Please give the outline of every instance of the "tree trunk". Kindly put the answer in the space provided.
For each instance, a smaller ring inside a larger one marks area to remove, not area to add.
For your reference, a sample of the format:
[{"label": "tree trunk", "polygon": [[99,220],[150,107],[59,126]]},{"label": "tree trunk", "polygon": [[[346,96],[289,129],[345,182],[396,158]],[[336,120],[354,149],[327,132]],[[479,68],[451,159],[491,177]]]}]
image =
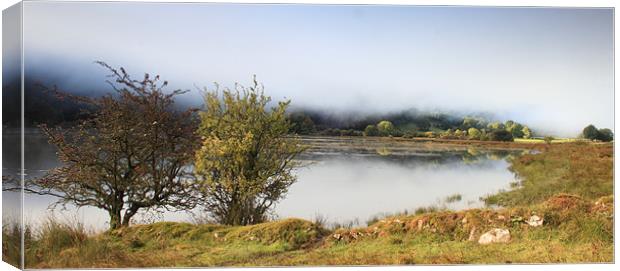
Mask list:
[{"label": "tree trunk", "polygon": [[125,214],[122,220],[122,227],[128,227],[129,225],[130,220],[137,212],[139,208],[132,206],[125,212]]},{"label": "tree trunk", "polygon": [[110,218],[110,230],[112,230],[117,229],[121,227],[121,211],[120,209],[118,210],[114,210],[109,212]]}]

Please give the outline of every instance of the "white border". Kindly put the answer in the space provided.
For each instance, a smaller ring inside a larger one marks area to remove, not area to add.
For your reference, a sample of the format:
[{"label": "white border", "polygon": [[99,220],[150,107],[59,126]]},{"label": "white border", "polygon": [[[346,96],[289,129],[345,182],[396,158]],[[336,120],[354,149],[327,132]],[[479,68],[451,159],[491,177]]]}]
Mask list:
[{"label": "white border", "polygon": [[[139,0],[125,0],[124,2],[162,2],[185,3],[271,3],[294,4],[379,4],[410,5],[422,5],[441,6],[445,5],[476,6],[499,6],[510,7],[521,6],[544,7],[611,7],[616,8],[618,5],[616,1],[608,0],[519,0],[506,1],[498,0],[388,0],[381,1],[377,0],[300,0],[295,1],[287,0],[242,0],[238,1],[222,0],[193,0],[189,1],[175,0],[153,0],[149,1]],[[330,270],[451,270],[561,270],[586,270],[590,269],[607,270],[617,269],[616,264],[580,264],[576,265],[556,264],[549,265],[465,265],[443,266],[392,266],[370,267],[310,267],[288,268],[224,268],[224,270]],[[617,41],[619,25],[614,13],[614,45]],[[20,1],[8,0],[0,4],[1,9],[5,9]],[[0,262],[0,270],[18,270],[4,262]],[[614,72],[615,78],[614,83],[618,78],[618,73],[615,69],[615,54],[618,49],[614,46]],[[92,0],[65,0],[64,2],[103,2]],[[615,240],[614,260],[617,256],[618,239],[616,233]],[[618,111],[615,111],[614,126],[619,127]],[[615,162],[614,167],[614,173],[619,172],[620,166]],[[619,224],[616,220],[615,227],[615,233],[619,232]],[[614,95],[615,104],[618,104],[619,96]],[[614,152],[618,153],[619,147],[614,144]],[[213,268],[197,269],[190,270],[217,270]],[[615,188],[615,198],[618,199],[618,190]],[[615,210],[615,218],[618,213],[618,206]],[[156,269],[160,270],[180,270],[178,269]],[[126,270],[140,270],[138,269],[122,269]],[[614,181],[614,188],[618,185]]]}]

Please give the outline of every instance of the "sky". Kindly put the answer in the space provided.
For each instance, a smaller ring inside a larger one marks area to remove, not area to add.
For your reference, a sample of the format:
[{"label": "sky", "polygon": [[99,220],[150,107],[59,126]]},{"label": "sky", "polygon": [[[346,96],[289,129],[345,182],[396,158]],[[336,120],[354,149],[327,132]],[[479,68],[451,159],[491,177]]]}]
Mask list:
[{"label": "sky", "polygon": [[310,5],[273,5],[150,3],[65,3],[36,1],[24,3],[24,32],[25,76],[46,76],[65,89],[83,91],[110,90],[104,83],[106,72],[92,62],[100,59],[113,66],[122,66],[137,77],[144,73],[159,74],[170,83],[170,88],[192,89],[183,99],[196,103],[201,102],[200,89],[218,84],[231,87],[236,82],[248,85],[254,74],[265,86],[265,92],[275,100],[291,99],[293,105],[329,111],[386,112],[411,109],[469,112],[490,112],[503,119],[513,119],[529,125],[534,129],[562,136],[574,136],[589,123],[613,129],[614,107],[613,50],[613,9],[382,6]]}]

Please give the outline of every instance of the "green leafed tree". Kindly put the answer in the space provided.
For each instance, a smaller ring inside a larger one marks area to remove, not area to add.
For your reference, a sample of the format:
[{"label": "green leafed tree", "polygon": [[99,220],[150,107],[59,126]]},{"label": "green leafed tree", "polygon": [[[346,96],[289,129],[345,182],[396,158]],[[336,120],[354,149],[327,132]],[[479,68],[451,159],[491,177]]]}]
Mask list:
[{"label": "green leafed tree", "polygon": [[594,125],[590,124],[583,129],[582,134],[583,138],[594,140],[598,139],[599,135],[599,131],[598,130]]},{"label": "green leafed tree", "polygon": [[481,131],[479,129],[475,128],[469,128],[467,131],[467,133],[470,139],[472,139],[479,140],[481,135]]},{"label": "green leafed tree", "polygon": [[503,130],[495,130],[497,131],[493,131],[488,134],[488,139],[492,141],[514,141],[514,137],[513,136],[509,131]]},{"label": "green leafed tree", "polygon": [[141,210],[156,210],[164,208],[170,210],[180,210],[194,208],[196,201],[194,179],[190,168],[197,140],[195,133],[197,123],[192,110],[178,111],[174,109],[174,97],[184,92],[179,90],[166,93],[163,89],[168,82],[160,83],[159,76],[151,77],[147,74],[140,80],[134,80],[121,68],[117,70],[102,62],[98,63],[110,70],[116,95],[108,95],[98,98],[79,97],[58,92],[58,94],[86,104],[86,108],[91,108],[90,116],[74,127],[56,127],[40,126],[43,132],[57,149],[58,158],[62,165],[49,171],[41,178],[30,180],[26,183],[26,190],[32,193],[54,196],[58,199],[55,204],[96,207],[105,210],[109,214],[110,220],[109,227],[113,229],[129,225],[131,218]]},{"label": "green leafed tree", "polygon": [[458,129],[456,129],[454,133],[454,137],[455,136],[458,138],[462,137],[464,134],[464,132],[462,130]]},{"label": "green leafed tree", "polygon": [[523,138],[524,134],[523,130],[523,126],[519,123],[514,122],[513,125],[509,126],[509,127],[507,126],[506,130],[512,134],[513,138]]},{"label": "green leafed tree", "polygon": [[229,89],[208,91],[205,96],[205,110],[199,113],[201,122],[198,132],[202,139],[202,143],[195,156],[195,171],[199,177],[200,189],[204,196],[203,205],[210,216],[220,223],[231,225],[244,225],[265,222],[269,210],[284,197],[288,189],[297,179],[292,170],[299,165],[295,158],[305,149],[297,138],[288,136],[290,125],[285,113],[290,101],[278,102],[277,106],[268,109],[270,97],[264,95],[263,87],[254,80],[253,86],[248,88],[237,85],[233,91]]},{"label": "green leafed tree", "polygon": [[453,136],[454,135],[454,131],[450,128],[451,129],[448,129],[444,131],[440,134],[440,136],[447,137]]},{"label": "green leafed tree", "polygon": [[392,135],[394,134],[396,130],[394,124],[393,126],[392,122],[385,120],[378,122],[377,127],[378,131],[381,136],[387,136]]},{"label": "green leafed tree", "polygon": [[316,132],[316,128],[315,124],[311,118],[307,115],[301,112],[295,112],[287,116],[291,124],[291,130],[290,132],[302,135],[307,135]]},{"label": "green leafed tree", "polygon": [[532,131],[528,128],[530,127],[524,126],[522,130],[523,136],[523,138],[528,139],[532,137]]},{"label": "green leafed tree", "polygon": [[613,133],[610,129],[606,128],[604,128],[598,130],[598,139],[602,141],[607,142],[613,141],[613,137],[614,137]]},{"label": "green leafed tree", "polygon": [[377,136],[379,135],[379,131],[375,125],[368,125],[364,130],[364,136]]},{"label": "green leafed tree", "polygon": [[462,127],[465,129],[473,128],[477,128],[479,127],[481,122],[477,119],[472,117],[465,117],[463,120]]},{"label": "green leafed tree", "polygon": [[505,129],[505,127],[503,123],[497,122],[492,122],[487,125],[487,129],[488,128],[492,130],[498,130]]}]

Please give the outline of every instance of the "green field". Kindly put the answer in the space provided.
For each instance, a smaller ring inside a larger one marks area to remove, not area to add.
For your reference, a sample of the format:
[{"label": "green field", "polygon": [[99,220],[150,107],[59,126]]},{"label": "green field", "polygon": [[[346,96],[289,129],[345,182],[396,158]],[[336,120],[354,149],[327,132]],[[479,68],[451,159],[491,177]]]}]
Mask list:
[{"label": "green field", "polygon": [[[574,138],[556,138],[551,141],[551,143],[562,143],[577,142],[584,141],[584,139]],[[535,139],[534,139],[515,138],[513,142],[522,143],[547,143],[542,139],[537,138]]]}]

